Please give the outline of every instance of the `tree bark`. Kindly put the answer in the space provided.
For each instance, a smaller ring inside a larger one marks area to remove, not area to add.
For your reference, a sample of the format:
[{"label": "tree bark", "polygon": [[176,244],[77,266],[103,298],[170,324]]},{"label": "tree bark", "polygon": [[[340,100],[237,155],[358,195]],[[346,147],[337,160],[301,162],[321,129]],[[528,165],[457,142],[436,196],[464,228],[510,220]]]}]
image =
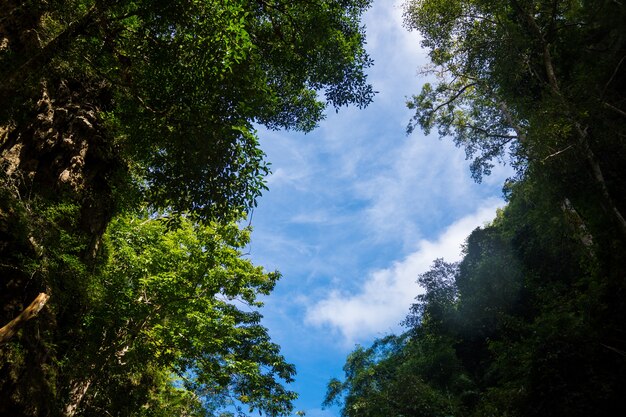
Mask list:
[{"label": "tree bark", "polygon": [[63,412],[63,417],[73,417],[77,412],[81,402],[83,398],[87,392],[92,382],[92,379],[83,379],[85,380],[73,381],[71,387],[68,401],[65,406]]},{"label": "tree bark", "polygon": [[1,328],[0,329],[0,345],[8,342],[25,322],[36,317],[46,304],[50,296],[45,293],[40,293],[31,303],[29,306],[10,322]]}]

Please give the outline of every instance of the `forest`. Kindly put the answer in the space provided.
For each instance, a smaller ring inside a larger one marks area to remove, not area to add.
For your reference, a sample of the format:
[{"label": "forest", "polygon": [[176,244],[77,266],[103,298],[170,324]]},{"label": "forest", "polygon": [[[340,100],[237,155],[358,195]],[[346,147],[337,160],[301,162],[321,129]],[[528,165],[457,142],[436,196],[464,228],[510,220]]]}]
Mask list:
[{"label": "forest", "polygon": [[[328,113],[349,106],[365,108],[377,98],[367,75],[371,65],[362,18],[371,0],[0,0],[0,416],[286,416],[296,414],[295,368],[261,322],[264,297],[271,293],[282,275],[254,264],[245,254],[252,235],[247,219],[264,191],[271,171],[257,129],[312,131]],[[512,166],[515,174],[502,185],[507,204],[490,224],[477,229],[467,238],[460,263],[434,259],[431,269],[415,278],[423,289],[403,320],[403,333],[381,337],[369,346],[357,346],[346,359],[343,377],[330,380],[324,405],[339,408],[342,417],[406,416],[620,416],[626,411],[626,115],[626,5],[616,0],[407,0],[403,6],[405,28],[418,32],[429,59],[428,82],[405,103],[413,114],[406,131],[433,132],[465,151],[473,177],[479,183],[500,163]]]}]

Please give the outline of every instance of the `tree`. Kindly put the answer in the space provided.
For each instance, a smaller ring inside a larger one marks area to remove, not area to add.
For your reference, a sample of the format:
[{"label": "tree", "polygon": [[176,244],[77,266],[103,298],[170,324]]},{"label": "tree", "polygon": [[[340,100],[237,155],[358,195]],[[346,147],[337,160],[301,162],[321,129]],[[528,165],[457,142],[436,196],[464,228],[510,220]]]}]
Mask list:
[{"label": "tree", "polygon": [[[173,399],[180,398],[188,407],[216,411],[236,401],[271,416],[289,414],[295,394],[283,387],[282,383],[291,381],[296,370],[284,359],[260,322],[258,294],[269,294],[279,277],[279,273],[267,273],[243,257],[241,250],[249,242],[249,230],[240,230],[236,224],[200,224],[179,216],[166,217],[144,213],[138,216],[118,217],[110,226],[103,240],[107,258],[98,272],[83,276],[81,294],[59,294],[57,317],[60,321],[47,342],[56,359],[54,378],[49,383],[55,387],[55,401],[61,409],[52,412],[63,416],[98,415],[104,410],[113,415],[130,415],[159,401],[171,408],[176,404]],[[45,398],[35,400],[15,395],[4,400],[4,410],[28,410],[23,402],[43,402]],[[30,383],[18,374],[12,382],[18,386]]]},{"label": "tree", "polygon": [[[95,291],[97,302],[92,310],[84,316],[84,325],[88,329],[84,346],[70,355],[83,356],[86,344],[93,344],[95,366],[80,368],[92,370],[85,376],[77,375],[80,382],[91,381],[95,385],[89,399],[96,399],[100,390],[106,391],[115,386],[115,379],[129,371],[140,372],[149,364],[177,375],[185,388],[207,404],[212,403],[219,409],[222,404],[217,399],[229,404],[235,399],[270,416],[287,415],[291,410],[295,394],[285,389],[279,381],[291,382],[296,370],[280,355],[278,346],[271,342],[266,329],[260,325],[261,316],[257,309],[263,305],[256,297],[270,293],[279,277],[277,272],[267,273],[244,258],[241,251],[249,242],[249,230],[240,230],[236,224],[221,225],[215,222],[207,225],[194,224],[190,219],[176,218],[177,227],[170,229],[172,220],[145,215],[116,219],[105,236],[110,249],[109,260]],[[115,403],[116,396],[104,395],[107,400]]]},{"label": "tree", "polygon": [[[197,214],[202,219],[239,219],[243,211],[251,209],[264,188],[264,176],[269,172],[254,129],[255,123],[274,128],[312,129],[322,118],[325,106],[368,105],[373,94],[364,72],[371,63],[363,47],[364,36],[358,20],[370,2],[358,0],[308,2],[193,0],[180,2],[115,0],[30,1],[18,2],[7,0],[0,7],[0,178],[7,203],[0,214],[2,225],[45,223],[36,210],[25,210],[31,218],[16,218],[17,207],[44,205],[76,205],[76,233],[83,233],[89,241],[81,256],[89,264],[96,256],[101,237],[114,214],[147,203],[156,209]],[[45,250],[37,234],[24,235],[3,225],[0,234],[0,258],[7,259],[24,255],[33,244]],[[7,264],[16,282],[25,280],[11,262]],[[36,293],[7,295],[10,299],[35,298]],[[8,323],[17,310],[10,310],[1,322]],[[44,281],[35,291],[46,291]],[[18,242],[16,233],[25,239]]]},{"label": "tree", "polygon": [[[508,153],[520,176],[533,171],[556,183],[569,185],[562,187],[562,201],[566,198],[586,217],[603,218],[602,222],[592,234],[604,235],[608,227],[615,230],[614,238],[626,240],[626,231],[623,171],[618,167],[624,151],[622,138],[626,129],[623,88],[626,77],[623,60],[626,47],[622,22],[626,16],[624,5],[610,1],[586,2],[532,0],[499,2],[455,0],[418,0],[407,3],[405,14],[407,26],[420,31],[424,37],[422,44],[428,49],[438,80],[435,86],[428,84],[408,104],[417,111],[409,130],[419,125],[427,131],[436,126],[441,136],[452,135],[459,146],[465,147],[468,157],[473,158],[472,171],[476,178],[489,173],[493,159],[504,159]],[[577,194],[581,189],[585,190],[585,198]]]},{"label": "tree", "polygon": [[[229,254],[224,277],[234,282],[206,293],[207,298],[188,305],[192,314],[210,313],[225,320],[222,330],[235,332],[221,350],[211,344],[210,331],[185,339],[198,345],[185,346],[179,336],[158,333],[158,320],[183,321],[184,309],[155,318],[150,336],[175,339],[168,361],[156,363],[144,374],[137,355],[132,369],[112,366],[122,348],[158,351],[144,339],[147,333],[127,334],[147,312],[133,291],[140,287],[136,275],[114,284],[127,289],[129,298],[114,298],[121,303],[100,304],[114,288],[96,289],[115,263],[104,255],[102,238],[112,220],[145,209],[150,214],[166,215],[187,228],[216,228],[225,231],[255,206],[269,171],[254,126],[310,131],[323,117],[327,106],[367,105],[374,95],[364,73],[371,63],[365,51],[360,16],[370,3],[365,0],[276,1],[256,0],[195,0],[173,1],[115,0],[22,1],[5,0],[0,3],[0,276],[0,326],[10,323],[42,292],[50,296],[45,308],[2,346],[0,390],[4,412],[23,415],[42,415],[99,412],[90,406],[112,407],[119,394],[143,378],[154,383],[142,398],[160,392],[182,401],[167,369],[190,370],[204,378],[195,388],[206,393],[234,392],[255,408],[278,414],[286,412],[291,394],[272,381],[290,376],[291,368],[284,363],[254,314],[250,315],[210,297],[224,290],[254,295],[271,287],[255,281],[262,274],[251,266],[238,265]],[[96,310],[110,321],[99,324],[109,332],[101,335],[86,321]],[[90,383],[95,377],[109,378],[108,394]],[[172,281],[172,291],[192,291],[182,278]],[[72,342],[81,341],[90,354],[82,359]],[[226,381],[223,374],[230,372],[238,380]],[[205,366],[215,366],[214,373],[202,373]],[[175,276],[184,272],[169,264]],[[69,367],[65,360],[73,360],[77,368]],[[194,326],[209,326],[193,319]]]},{"label": "tree", "polygon": [[[3,140],[3,159],[14,155],[7,172],[34,176],[40,192],[69,185],[76,192],[110,194],[120,187],[120,179],[133,175],[132,182],[144,192],[151,205],[177,210],[190,210],[209,218],[214,215],[231,216],[235,209],[249,209],[262,190],[266,167],[254,133],[253,122],[272,128],[293,128],[309,132],[323,117],[323,109],[329,104],[338,107],[353,103],[365,107],[374,95],[363,72],[371,63],[363,47],[364,36],[358,20],[369,1],[282,2],[257,0],[243,1],[95,1],[77,0],[69,2],[27,2],[3,6],[1,34],[4,46],[0,55]],[[324,92],[325,100],[318,99],[318,92]],[[96,229],[103,232],[106,220]],[[41,149],[40,140],[50,144]]]},{"label": "tree", "polygon": [[624,303],[612,294],[623,288],[606,275],[607,267],[594,249],[576,212],[570,207],[558,205],[559,198],[540,181],[544,177],[526,177],[509,188],[509,205],[500,211],[492,224],[474,230],[467,240],[460,264],[449,264],[440,259],[435,261],[431,269],[417,278],[426,291],[417,297],[404,323],[407,333],[375,341],[370,347],[356,349],[346,360],[344,381],[332,380],[328,387],[327,402],[336,401],[341,405],[343,416],[394,415],[452,415],[482,417],[497,415],[522,416],[604,416],[624,407],[624,389],[621,381],[625,374],[622,332]]},{"label": "tree", "polygon": [[455,279],[458,274],[458,264],[451,264],[437,258],[430,270],[419,276],[418,281],[425,289],[425,293],[418,296],[403,324],[409,328],[407,332],[398,336],[392,335],[374,341],[370,347],[357,347],[348,357],[344,366],[345,376],[344,381],[334,379],[329,382],[324,405],[337,404],[341,406],[341,415],[347,417],[370,416],[441,416],[458,415],[464,409],[464,399],[473,388],[472,384],[463,369],[454,349],[454,318],[457,293]]},{"label": "tree", "polygon": [[[344,366],[345,381],[334,379],[329,382],[324,405],[341,404],[341,416],[349,417],[401,416],[405,415],[431,417],[442,417],[456,414],[458,404],[449,395],[446,388],[439,387],[429,379],[428,371],[435,369],[441,359],[455,366],[455,358],[449,349],[437,350],[444,346],[438,342],[430,343],[426,340],[412,340],[406,335],[397,336],[393,335],[377,340],[368,348],[358,347],[349,355]],[[446,379],[455,377],[457,375],[447,374]]]},{"label": "tree", "polygon": [[417,329],[426,326],[433,331],[438,330],[443,334],[447,331],[442,326],[449,321],[454,313],[454,305],[458,295],[458,290],[456,286],[456,278],[458,274],[458,263],[447,263],[442,259],[436,259],[433,264],[430,270],[420,275],[417,281],[426,292],[416,297],[417,302],[412,305],[409,313],[403,324],[408,327]]}]

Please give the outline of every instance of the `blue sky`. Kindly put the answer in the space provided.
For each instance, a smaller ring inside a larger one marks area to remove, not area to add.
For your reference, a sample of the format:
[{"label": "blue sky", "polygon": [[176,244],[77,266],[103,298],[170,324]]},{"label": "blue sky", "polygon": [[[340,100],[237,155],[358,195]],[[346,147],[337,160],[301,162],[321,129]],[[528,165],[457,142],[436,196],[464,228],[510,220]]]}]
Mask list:
[{"label": "blue sky", "polygon": [[498,167],[479,185],[472,181],[463,150],[455,148],[450,140],[440,140],[434,135],[424,136],[420,131],[408,136],[404,133],[412,113],[405,107],[406,97],[418,92],[425,79],[417,73],[427,62],[426,54],[420,50],[418,34],[406,32],[402,25],[401,1],[376,0],[364,19],[367,32],[367,48],[375,63],[368,76],[378,94],[368,109],[343,108],[337,114],[331,109],[326,120],[311,134],[260,130],[261,144],[271,163],[273,173],[268,179],[269,191],[264,194],[251,218],[253,233],[249,252],[254,263],[282,273],[283,277],[263,308],[264,322],[275,342],[281,345],[287,360],[295,364],[299,373],[292,388],[301,394],[296,406],[310,417],[338,416],[337,409],[321,410],[326,384],[331,377],[343,377],[342,368],[346,355],[358,344],[368,345],[376,338],[397,331],[413,300],[421,291],[416,282],[418,274],[427,271],[434,258],[443,257],[450,262],[459,259],[461,245],[471,230],[493,219],[496,208],[502,206],[501,189],[503,181],[510,173],[506,167]]}]

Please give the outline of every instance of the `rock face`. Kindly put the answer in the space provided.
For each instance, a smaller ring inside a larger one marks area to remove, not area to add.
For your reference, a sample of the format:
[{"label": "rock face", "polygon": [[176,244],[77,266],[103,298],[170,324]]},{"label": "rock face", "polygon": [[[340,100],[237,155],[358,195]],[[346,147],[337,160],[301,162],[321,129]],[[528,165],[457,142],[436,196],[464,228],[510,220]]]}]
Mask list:
[{"label": "rock face", "polygon": [[[80,75],[57,75],[55,70],[30,71],[29,63],[42,54],[53,42],[41,40],[50,37],[51,28],[45,24],[47,16],[55,6],[54,2],[25,2],[10,0],[0,0],[0,180],[5,199],[12,197],[25,204],[34,200],[58,202],[70,202],[80,207],[80,229],[94,237],[101,235],[111,217],[113,207],[110,181],[112,176],[121,166],[112,145],[111,135],[106,132],[100,119],[100,112],[107,109],[112,102],[109,86],[104,81],[91,79],[84,72]],[[8,243],[1,240],[2,234],[8,232],[3,226],[8,220],[8,207],[4,207],[0,215],[0,250]],[[12,85],[16,73],[24,82]]]},{"label": "rock face", "polygon": [[111,192],[108,180],[121,165],[117,160],[109,138],[99,119],[99,113],[106,90],[106,85],[82,85],[76,82],[61,81],[59,85],[52,87],[42,85],[41,96],[36,105],[30,122],[17,126],[6,126],[0,144],[0,154],[5,178],[14,180],[18,188],[26,188],[47,199],[63,196],[81,205],[81,221],[84,231],[94,234],[101,234],[110,218]]},{"label": "rock face", "polygon": [[[95,81],[84,74],[75,78],[48,73],[32,75],[19,91],[1,83],[7,78],[0,78],[0,329],[20,317],[38,295],[50,300],[34,319],[26,321],[7,336],[0,349],[0,415],[19,415],[42,416],[55,414],[55,405],[64,394],[65,383],[55,371],[64,354],[64,340],[59,340],[58,334],[69,334],[62,328],[79,327],[81,300],[85,291],[81,273],[94,266],[100,239],[115,211],[114,183],[125,168],[110,132],[100,116],[112,103],[109,85],[103,81]],[[43,12],[34,6],[22,7],[19,2],[0,0],[0,75],[6,73],[7,65],[17,66],[28,57],[35,55],[42,47],[38,34]]]},{"label": "rock face", "polygon": [[72,350],[71,343],[80,340],[85,312],[90,299],[90,287],[96,280],[100,259],[97,255],[102,235],[120,203],[117,196],[127,199],[124,191],[129,177],[120,149],[115,145],[113,130],[103,117],[114,105],[111,82],[80,65],[69,66],[49,57],[64,55],[54,49],[63,38],[54,25],[56,2],[0,0],[0,415],[54,416],[63,414],[61,405],[70,397],[71,379],[63,365]]}]

